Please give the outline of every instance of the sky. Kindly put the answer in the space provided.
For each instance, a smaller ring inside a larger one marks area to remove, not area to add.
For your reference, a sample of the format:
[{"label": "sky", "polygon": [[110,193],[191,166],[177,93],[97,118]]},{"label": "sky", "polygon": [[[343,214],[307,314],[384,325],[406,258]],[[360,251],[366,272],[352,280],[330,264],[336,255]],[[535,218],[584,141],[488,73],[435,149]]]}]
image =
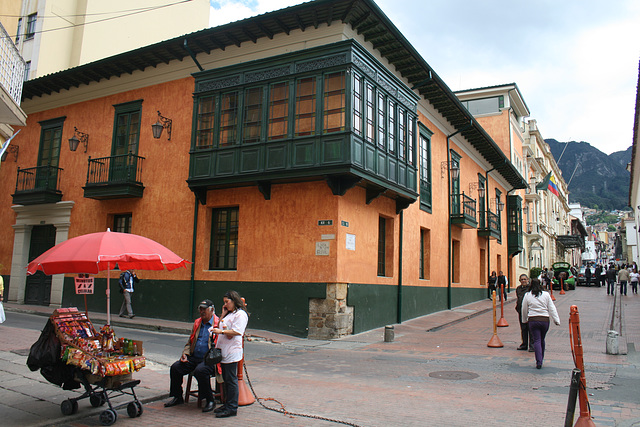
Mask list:
[{"label": "sky", "polygon": [[[636,0],[530,0],[375,0],[378,5],[426,61],[453,91],[512,83],[516,83],[530,112],[530,119],[535,119],[543,137],[561,141],[585,141],[607,154],[625,150],[632,145],[636,93],[640,56],[640,2]],[[210,0],[212,11],[210,25],[216,26],[301,3],[301,0]]]}]

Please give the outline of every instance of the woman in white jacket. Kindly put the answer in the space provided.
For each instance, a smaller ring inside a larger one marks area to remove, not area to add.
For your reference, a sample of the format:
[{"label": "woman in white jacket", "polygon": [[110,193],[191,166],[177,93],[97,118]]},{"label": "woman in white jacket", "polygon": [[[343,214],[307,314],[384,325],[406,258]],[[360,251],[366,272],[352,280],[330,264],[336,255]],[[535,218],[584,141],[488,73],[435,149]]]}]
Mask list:
[{"label": "woman in white jacket", "polygon": [[530,291],[526,293],[523,299],[521,315],[523,323],[528,323],[535,353],[536,363],[536,368],[541,369],[544,357],[545,345],[545,337],[549,327],[550,318],[556,325],[560,326],[560,320],[555,306],[548,293],[542,289],[540,281],[532,278]]}]

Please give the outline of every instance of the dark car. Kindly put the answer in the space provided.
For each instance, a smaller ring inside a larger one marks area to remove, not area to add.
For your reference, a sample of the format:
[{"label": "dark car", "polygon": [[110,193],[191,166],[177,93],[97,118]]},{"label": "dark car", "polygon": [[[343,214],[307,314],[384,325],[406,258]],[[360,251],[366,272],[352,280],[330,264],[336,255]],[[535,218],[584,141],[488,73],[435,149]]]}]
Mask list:
[{"label": "dark car", "polygon": [[599,277],[596,277],[595,271],[596,271],[595,267],[591,266],[585,267],[587,266],[582,266],[579,271],[577,279],[577,286],[587,286],[586,268],[590,268],[591,274],[590,280],[589,282],[589,286],[596,286],[598,282]]},{"label": "dark car", "polygon": [[575,285],[576,279],[571,270],[571,265],[566,262],[557,262],[552,265],[553,271],[554,269],[553,288],[555,290],[560,290],[560,286],[559,277],[562,272],[566,273],[565,284],[566,289],[571,290],[575,290]]}]

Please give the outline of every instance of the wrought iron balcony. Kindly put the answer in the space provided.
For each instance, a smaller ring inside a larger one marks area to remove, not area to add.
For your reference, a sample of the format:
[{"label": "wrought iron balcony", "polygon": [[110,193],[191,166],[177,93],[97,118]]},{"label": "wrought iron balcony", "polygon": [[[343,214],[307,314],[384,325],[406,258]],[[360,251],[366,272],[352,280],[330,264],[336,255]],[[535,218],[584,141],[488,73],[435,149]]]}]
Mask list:
[{"label": "wrought iron balcony", "polygon": [[0,90],[6,93],[0,102],[0,122],[12,125],[18,125],[22,126],[26,125],[26,114],[21,110],[20,105],[25,74],[26,63],[13,43],[12,38],[6,31],[4,27],[0,23]]},{"label": "wrought iron balcony", "polygon": [[89,156],[87,175],[87,181],[84,190],[84,197],[101,200],[106,199],[142,197],[144,189],[142,181],[142,165],[144,158],[131,153],[127,154],[91,159]]},{"label": "wrought iron balcony", "polygon": [[12,195],[14,204],[27,205],[50,203],[54,203],[59,202],[62,198],[62,193],[59,188],[61,172],[63,169],[52,166],[46,165],[22,169],[18,168],[15,193]]},{"label": "wrought iron balcony", "polygon": [[481,223],[478,229],[478,235],[483,237],[487,237],[490,239],[501,239],[500,220],[498,215],[494,213],[489,210],[484,212],[484,216],[487,220],[483,223]]},{"label": "wrought iron balcony", "polygon": [[462,228],[476,228],[478,224],[476,217],[476,201],[463,193],[461,194],[452,194],[451,197],[451,217],[450,215],[451,224],[456,225]]}]

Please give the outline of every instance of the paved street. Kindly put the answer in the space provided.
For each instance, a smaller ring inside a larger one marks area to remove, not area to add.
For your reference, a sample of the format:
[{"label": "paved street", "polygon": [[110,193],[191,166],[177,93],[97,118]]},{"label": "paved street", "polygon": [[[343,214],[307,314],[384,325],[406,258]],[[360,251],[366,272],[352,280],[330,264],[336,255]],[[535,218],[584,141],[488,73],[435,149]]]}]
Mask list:
[{"label": "paved street", "polygon": [[[598,426],[640,426],[640,357],[635,350],[640,343],[640,297],[633,295],[622,297],[623,328],[619,343],[622,355],[607,355],[605,351],[614,300],[603,288],[580,288],[562,295],[555,294],[562,323],[561,327],[551,326],[547,339],[547,349],[543,369],[537,371],[532,353],[515,350],[519,343],[519,330],[514,304],[515,292],[511,293],[503,311],[510,327],[497,329],[504,348],[488,348],[487,344],[492,336],[491,302],[487,300],[412,320],[395,326],[395,341],[383,343],[383,328],[331,342],[307,340],[255,330],[248,330],[251,359],[247,361],[248,374],[255,391],[265,406],[299,414],[317,416],[360,426],[446,426],[499,425],[564,426],[571,372],[574,366],[569,343],[569,307],[575,304],[579,308],[588,389],[594,424]],[[25,364],[27,351],[40,332],[9,325],[10,321],[0,326],[0,415],[5,425],[97,426],[102,408],[93,408],[86,400],[80,401],[79,413],[66,417],[60,414],[59,403],[76,392],[63,390],[49,383],[37,372],[30,372]],[[237,418],[214,419],[213,415],[200,412],[193,400],[187,405],[166,409],[162,405],[168,390],[168,365],[149,352],[150,364],[133,376],[142,383],[135,389],[145,403],[143,416],[132,420],[124,410],[119,411],[117,425],[193,425],[210,421],[218,425],[329,426],[335,422],[268,411],[258,403],[240,408]],[[136,318],[114,320],[115,329],[127,325],[187,334],[188,324]],[[50,308],[6,304],[7,317],[18,311],[50,314]],[[95,325],[103,324],[105,315],[89,313]]]}]

